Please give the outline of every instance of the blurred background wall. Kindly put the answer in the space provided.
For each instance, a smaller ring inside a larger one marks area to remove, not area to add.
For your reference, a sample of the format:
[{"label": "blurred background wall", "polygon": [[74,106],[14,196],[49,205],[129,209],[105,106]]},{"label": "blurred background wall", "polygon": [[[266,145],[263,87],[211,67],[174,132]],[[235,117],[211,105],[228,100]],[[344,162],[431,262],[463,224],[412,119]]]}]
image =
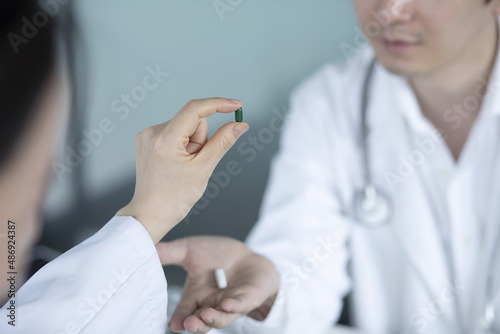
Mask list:
[{"label": "blurred background wall", "polygon": [[[45,214],[46,227],[40,244],[61,251],[65,251],[97,231],[124,205],[130,200],[134,190],[135,164],[133,144],[134,135],[149,126],[167,121],[190,99],[217,96],[241,99],[244,103],[244,117],[251,127],[219,165],[206,195],[187,219],[179,224],[165,239],[169,240],[188,235],[212,234],[231,236],[243,240],[257,219],[271,161],[279,146],[279,133],[269,130],[272,118],[286,113],[289,93],[299,82],[325,63],[345,58],[340,46],[344,43],[353,44],[357,24],[350,0],[149,0],[137,1],[115,0],[87,0],[74,2],[79,29],[77,42],[79,106],[84,112],[78,130],[71,133],[75,141],[65,143],[65,153],[57,161],[63,163],[68,154],[82,144],[88,153],[69,170],[55,172]],[[211,134],[221,125],[234,119],[234,114],[221,114],[210,118],[209,125]],[[178,268],[167,268],[170,283],[181,284],[183,274]],[[144,89],[143,79],[152,72],[156,74],[157,86],[151,90]],[[226,177],[227,162],[238,163],[238,175]]]}]

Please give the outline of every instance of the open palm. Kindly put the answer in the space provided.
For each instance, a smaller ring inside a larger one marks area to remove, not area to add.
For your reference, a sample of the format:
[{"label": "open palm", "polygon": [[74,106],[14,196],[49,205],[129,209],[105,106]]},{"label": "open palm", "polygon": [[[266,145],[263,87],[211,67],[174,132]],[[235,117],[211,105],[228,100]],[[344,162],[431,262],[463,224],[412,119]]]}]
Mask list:
[{"label": "open palm", "polygon": [[[170,321],[170,328],[174,331],[181,331],[186,330],[203,334],[213,328],[221,328],[225,327],[238,318],[247,315],[257,320],[263,320],[269,311],[279,287],[279,279],[277,271],[271,261],[264,257],[251,251],[248,247],[241,242],[232,238],[206,236],[208,237],[193,237],[180,239],[172,242],[158,243],[157,248],[162,265],[178,265],[183,267],[188,273],[180,303],[176,308]],[[227,289],[221,290],[217,287],[214,272],[218,268],[224,268],[228,282]]]}]

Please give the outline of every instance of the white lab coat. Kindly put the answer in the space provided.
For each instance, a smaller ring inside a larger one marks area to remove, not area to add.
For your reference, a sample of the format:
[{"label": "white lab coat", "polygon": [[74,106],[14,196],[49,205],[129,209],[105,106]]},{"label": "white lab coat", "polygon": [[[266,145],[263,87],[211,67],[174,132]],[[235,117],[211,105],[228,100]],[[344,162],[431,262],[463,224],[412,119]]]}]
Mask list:
[{"label": "white lab coat", "polygon": [[1,308],[0,333],[25,334],[127,334],[162,334],[166,332],[167,324],[167,286],[163,270],[153,242],[143,225],[132,217],[114,217],[96,234],[43,267],[20,288],[15,297],[15,326],[9,325],[9,302]]},{"label": "white lab coat", "polygon": [[[273,162],[271,174],[259,221],[249,237],[248,244],[258,252],[270,258],[279,267],[282,279],[281,302],[262,325],[242,318],[238,326],[246,329],[245,333],[322,333],[339,318],[343,297],[350,293],[350,314],[355,326],[367,333],[460,333],[459,323],[470,333],[482,308],[485,280],[484,268],[491,268],[500,277],[500,259],[490,257],[500,223],[500,94],[497,90],[500,74],[498,59],[478,124],[471,135],[474,139],[464,149],[464,158],[454,177],[432,174],[433,170],[451,158],[444,142],[431,131],[406,80],[390,73],[377,63],[375,68],[368,113],[370,132],[371,171],[374,183],[390,196],[393,212],[390,224],[379,228],[366,228],[354,220],[352,213],[352,200],[355,191],[364,186],[360,144],[360,111],[362,85],[374,51],[368,48],[348,62],[327,65],[302,84],[292,95],[290,116],[282,134],[280,152]],[[442,245],[441,235],[448,235],[453,247],[452,256],[457,273],[457,285],[453,286]],[[439,229],[447,226],[443,218],[450,216],[449,233],[440,234]],[[456,314],[455,299],[460,301],[460,315]],[[394,175],[404,175],[394,185]],[[401,162],[409,159],[414,167]],[[494,291],[499,291],[498,279]],[[496,306],[500,313],[499,297]]]}]

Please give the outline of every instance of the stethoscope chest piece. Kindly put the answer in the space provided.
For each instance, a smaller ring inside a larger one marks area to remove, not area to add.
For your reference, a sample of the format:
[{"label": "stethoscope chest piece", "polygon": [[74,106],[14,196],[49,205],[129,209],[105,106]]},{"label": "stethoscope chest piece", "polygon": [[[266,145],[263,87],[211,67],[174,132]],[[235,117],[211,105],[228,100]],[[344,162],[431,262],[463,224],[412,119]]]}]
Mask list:
[{"label": "stethoscope chest piece", "polygon": [[357,190],[354,196],[353,207],[354,218],[360,223],[368,227],[372,227],[374,228],[383,226],[389,223],[391,216],[391,210],[388,198],[383,192],[375,188],[373,185],[369,184],[365,188]]}]

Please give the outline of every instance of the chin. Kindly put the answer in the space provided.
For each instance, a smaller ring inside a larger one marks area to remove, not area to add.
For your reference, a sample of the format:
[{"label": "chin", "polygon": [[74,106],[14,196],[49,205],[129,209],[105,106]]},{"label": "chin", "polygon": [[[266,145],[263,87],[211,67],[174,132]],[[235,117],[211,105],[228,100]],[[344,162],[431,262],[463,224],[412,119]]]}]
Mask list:
[{"label": "chin", "polygon": [[407,67],[403,67],[392,64],[387,65],[383,64],[384,68],[389,72],[393,74],[400,75],[400,76],[409,77],[415,75],[415,73],[408,68]]},{"label": "chin", "polygon": [[399,59],[392,57],[385,57],[377,56],[379,63],[390,73],[406,77],[410,77],[417,76],[422,73],[421,68],[421,64],[417,64],[416,62],[412,62],[407,60]]}]

